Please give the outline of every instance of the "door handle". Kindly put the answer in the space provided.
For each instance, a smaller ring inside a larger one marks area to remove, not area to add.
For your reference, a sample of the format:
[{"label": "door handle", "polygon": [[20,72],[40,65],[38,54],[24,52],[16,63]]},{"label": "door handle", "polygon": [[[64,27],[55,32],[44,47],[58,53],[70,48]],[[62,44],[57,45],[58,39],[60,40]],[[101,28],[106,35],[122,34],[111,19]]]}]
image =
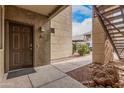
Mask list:
[{"label": "door handle", "polygon": [[29,47],[30,50],[32,50],[32,44],[30,44]]},{"label": "door handle", "polygon": [[32,43],[28,46],[32,48]]},{"label": "door handle", "polygon": [[28,48],[31,50],[32,50],[32,47]]}]

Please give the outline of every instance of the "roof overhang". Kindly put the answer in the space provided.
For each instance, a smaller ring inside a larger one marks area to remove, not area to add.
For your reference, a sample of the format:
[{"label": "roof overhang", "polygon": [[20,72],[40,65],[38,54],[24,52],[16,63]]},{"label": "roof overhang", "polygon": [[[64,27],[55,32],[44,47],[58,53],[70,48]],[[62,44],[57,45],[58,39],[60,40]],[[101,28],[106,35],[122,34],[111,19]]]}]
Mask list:
[{"label": "roof overhang", "polygon": [[66,5],[16,5],[16,7],[22,8],[30,11],[35,12],[39,14],[43,15],[49,18],[50,20],[52,18],[60,12],[68,6]]}]

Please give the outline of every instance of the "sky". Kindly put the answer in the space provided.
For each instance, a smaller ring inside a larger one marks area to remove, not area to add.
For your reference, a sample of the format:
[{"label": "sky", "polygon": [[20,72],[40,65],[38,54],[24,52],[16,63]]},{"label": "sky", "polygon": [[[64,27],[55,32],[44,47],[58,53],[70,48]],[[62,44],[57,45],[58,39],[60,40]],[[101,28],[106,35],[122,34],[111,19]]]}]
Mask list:
[{"label": "sky", "polygon": [[73,6],[72,7],[72,36],[82,35],[82,34],[87,32],[92,31],[92,6],[90,5],[75,5]]}]

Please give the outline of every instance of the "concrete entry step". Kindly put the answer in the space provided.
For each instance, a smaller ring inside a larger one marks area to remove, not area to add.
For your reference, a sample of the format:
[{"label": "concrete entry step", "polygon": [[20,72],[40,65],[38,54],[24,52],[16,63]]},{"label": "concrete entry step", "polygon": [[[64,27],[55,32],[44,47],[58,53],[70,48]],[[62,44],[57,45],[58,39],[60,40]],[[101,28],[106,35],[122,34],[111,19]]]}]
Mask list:
[{"label": "concrete entry step", "polygon": [[[87,56],[79,58],[75,58],[70,60],[66,60],[66,61],[53,64],[44,66],[36,67],[33,69],[37,72],[33,73],[28,73],[25,75],[13,78],[7,79],[7,75],[4,75],[4,79],[0,83],[0,87],[2,87],[9,88],[7,87],[16,88],[23,88],[27,87],[25,88],[35,87],[42,88],[43,86],[43,88],[47,87],[46,88],[50,87],[53,88],[51,87],[57,88],[55,87],[64,88],[70,88],[75,87],[73,88],[78,88],[82,87],[80,88],[86,87],[84,86],[79,82],[72,78],[66,74],[65,73],[69,71],[71,71],[75,69],[90,63],[92,62],[91,59],[91,55],[90,55],[88,56]],[[20,72],[21,73],[24,71]],[[17,75],[18,76],[19,72]]]}]

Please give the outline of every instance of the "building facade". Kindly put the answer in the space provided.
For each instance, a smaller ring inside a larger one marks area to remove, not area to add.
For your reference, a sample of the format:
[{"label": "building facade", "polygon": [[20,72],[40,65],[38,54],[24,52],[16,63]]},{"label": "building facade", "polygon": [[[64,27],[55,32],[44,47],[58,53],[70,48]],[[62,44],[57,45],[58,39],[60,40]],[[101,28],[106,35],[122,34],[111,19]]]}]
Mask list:
[{"label": "building facade", "polygon": [[72,56],[72,20],[71,16],[72,12],[71,14],[72,10],[72,6],[67,7],[65,10],[64,10],[61,12],[51,20],[51,28],[54,28],[54,33],[51,33],[51,58],[52,60],[55,59],[63,58]]},{"label": "building facade", "polygon": [[40,5],[34,6],[36,5],[29,5],[31,6],[25,5],[8,6],[4,5],[6,6],[0,6],[0,81],[5,73],[11,70],[19,69],[23,68],[40,66],[48,64],[50,64],[50,60],[51,58],[50,54],[51,50],[51,26],[50,22],[52,18],[53,18],[58,14],[67,8],[69,6],[50,5],[52,6],[48,5],[44,6]]}]

